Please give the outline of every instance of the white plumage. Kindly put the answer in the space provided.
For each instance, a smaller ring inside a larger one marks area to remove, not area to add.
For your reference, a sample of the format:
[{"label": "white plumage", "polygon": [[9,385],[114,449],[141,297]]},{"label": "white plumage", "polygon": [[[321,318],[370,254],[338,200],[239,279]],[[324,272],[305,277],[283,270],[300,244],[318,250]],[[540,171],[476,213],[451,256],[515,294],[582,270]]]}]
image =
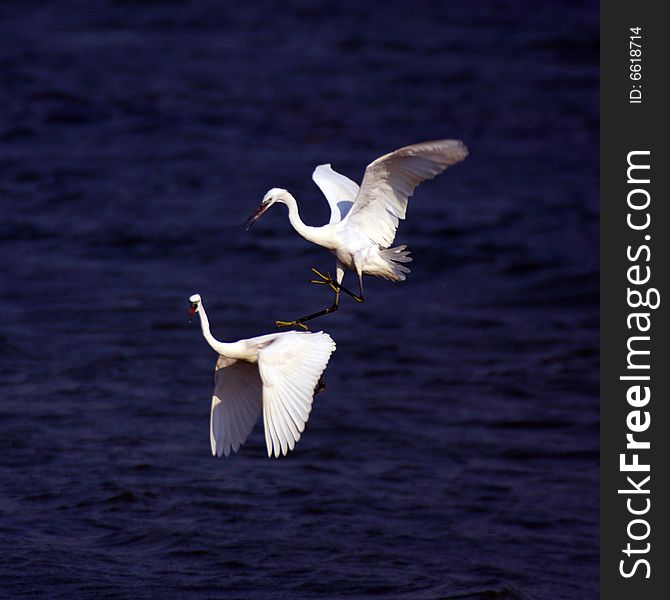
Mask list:
[{"label": "white plumage", "polygon": [[338,223],[345,218],[351,207],[359,191],[359,185],[347,177],[334,171],[330,164],[324,164],[316,167],[312,175],[313,180],[321,190],[325,196],[329,204],[331,211],[330,224]]},{"label": "white plumage", "polygon": [[[331,210],[329,224],[319,227],[308,226],[300,219],[296,200],[286,189],[274,188],[267,192],[260,206],[247,221],[247,229],[273,204],[279,202],[288,206],[290,224],[304,238],[328,249],[337,257],[335,280],[314,270],[320,279],[312,282],[328,284],[335,292],[335,303],[325,310],[292,322],[277,322],[284,325],[301,324],[312,318],[338,309],[340,291],[344,291],[359,301],[363,301],[362,275],[373,275],[396,281],[402,281],[410,270],[405,264],[412,260],[404,245],[391,248],[400,221],[406,218],[408,199],[422,181],[433,178],[450,166],[465,159],[469,152],[460,140],[440,140],[407,146],[378,158],[367,166],[360,188],[355,182],[333,170],[329,164],[317,166],[312,177],[327,199]],[[342,287],[345,269],[356,271],[359,281],[359,296]]]},{"label": "white plumage", "polygon": [[348,216],[347,228],[356,228],[381,248],[387,248],[392,244],[400,220],[405,219],[408,200],[421,181],[433,178],[451,165],[461,161],[467,157],[469,151],[460,140],[442,140],[416,144],[402,148],[376,159],[366,169],[361,187]]},{"label": "white plumage", "polygon": [[220,342],[211,335],[208,318],[199,295],[195,294],[190,298],[191,306],[190,316],[199,313],[203,335],[213,349],[219,353],[215,373],[215,386],[212,402],[210,424],[210,440],[213,455],[220,456],[236,452],[246,440],[262,410],[266,444],[268,456],[285,455],[294,448],[304,430],[311,410],[314,393],[331,355],[336,346],[328,334],[291,331],[266,335],[230,343]]}]

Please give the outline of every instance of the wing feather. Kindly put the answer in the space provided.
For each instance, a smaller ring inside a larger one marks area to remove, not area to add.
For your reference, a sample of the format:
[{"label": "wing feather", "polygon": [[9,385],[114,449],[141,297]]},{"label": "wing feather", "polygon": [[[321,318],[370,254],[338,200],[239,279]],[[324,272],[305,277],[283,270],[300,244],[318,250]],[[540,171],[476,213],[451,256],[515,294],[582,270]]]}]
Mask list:
[{"label": "wing feather", "polygon": [[408,199],[421,182],[434,177],[450,166],[465,159],[468,154],[468,150],[461,140],[439,140],[416,144],[404,147],[377,159],[367,166],[359,192],[345,219],[349,225],[365,232],[372,242],[383,248],[389,247],[393,242],[399,221],[405,218],[406,214]]},{"label": "wing feather", "polygon": [[261,412],[262,396],[262,384],[257,365],[219,357],[215,374],[215,388],[212,402],[210,420],[210,440],[213,456],[229,456],[231,452],[236,452],[246,440]]},{"label": "wing feather", "polygon": [[270,458],[274,448],[278,455],[278,450],[280,446],[279,439],[274,422],[274,416],[272,407],[269,403],[263,402],[264,427],[267,451]]},{"label": "wing feather", "polygon": [[263,408],[268,456],[286,455],[288,451],[293,449],[300,438],[310,414],[315,388],[336,345],[327,333],[287,332],[277,336],[274,340],[260,351],[258,357],[258,367],[263,386]]},{"label": "wing feather", "polygon": [[351,207],[359,191],[359,185],[347,177],[338,173],[332,169],[330,164],[323,164],[316,167],[312,175],[312,179],[321,190],[329,204],[331,212],[330,223],[337,223],[344,219]]}]

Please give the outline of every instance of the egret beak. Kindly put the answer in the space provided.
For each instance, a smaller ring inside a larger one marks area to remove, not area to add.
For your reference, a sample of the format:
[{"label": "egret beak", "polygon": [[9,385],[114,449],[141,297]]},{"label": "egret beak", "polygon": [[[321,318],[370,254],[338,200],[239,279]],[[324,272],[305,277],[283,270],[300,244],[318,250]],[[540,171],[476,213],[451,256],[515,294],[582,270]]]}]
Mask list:
[{"label": "egret beak", "polygon": [[192,303],[189,310],[188,317],[189,323],[191,323],[193,317],[196,312],[198,307],[197,303]]},{"label": "egret beak", "polygon": [[248,231],[254,224],[264,213],[271,205],[272,202],[264,201],[250,216],[245,223],[244,228]]}]

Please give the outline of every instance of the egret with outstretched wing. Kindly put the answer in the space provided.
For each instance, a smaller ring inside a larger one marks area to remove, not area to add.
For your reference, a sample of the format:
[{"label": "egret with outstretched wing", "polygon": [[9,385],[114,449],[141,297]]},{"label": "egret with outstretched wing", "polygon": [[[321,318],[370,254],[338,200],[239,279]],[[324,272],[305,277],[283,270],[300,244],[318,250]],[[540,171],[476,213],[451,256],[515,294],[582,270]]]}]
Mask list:
[{"label": "egret with outstretched wing", "polygon": [[206,340],[219,355],[215,371],[215,387],[211,405],[210,438],[212,454],[220,457],[237,451],[247,438],[262,410],[267,452],[269,457],[283,455],[294,448],[304,430],[311,410],[314,394],[325,387],[321,378],[336,344],[328,334],[292,331],[270,334],[230,343],[221,342],[212,337],[207,316],[200,295],[196,294],[191,297],[190,319],[197,313],[200,317],[201,329]]},{"label": "egret with outstretched wing", "polygon": [[[258,209],[251,215],[246,224],[248,230],[269,207],[276,203],[287,204],[290,224],[302,237],[331,251],[337,257],[336,278],[312,268],[317,278],[312,283],[329,285],[335,292],[334,303],[323,310],[292,321],[276,321],[277,326],[297,325],[307,329],[304,323],[314,318],[336,311],[339,307],[340,293],[344,292],[359,302],[364,302],[362,277],[367,274],[401,282],[410,270],[405,264],[412,260],[405,245],[391,247],[400,220],[405,219],[408,199],[421,182],[434,177],[450,166],[467,158],[468,150],[461,140],[439,140],[406,146],[377,159],[367,166],[360,188],[355,182],[334,171],[329,164],[317,166],[312,178],[325,195],[332,211],[329,224],[319,227],[307,226],[300,218],[295,198],[286,189],[274,188],[268,191]],[[355,294],[341,284],[347,269],[358,273],[359,293]]]}]

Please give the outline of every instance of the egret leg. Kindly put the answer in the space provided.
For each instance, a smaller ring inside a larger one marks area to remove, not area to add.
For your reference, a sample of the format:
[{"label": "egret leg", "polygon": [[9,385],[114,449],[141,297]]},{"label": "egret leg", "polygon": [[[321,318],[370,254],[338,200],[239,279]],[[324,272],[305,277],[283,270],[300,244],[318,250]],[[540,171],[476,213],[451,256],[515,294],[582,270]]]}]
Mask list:
[{"label": "egret leg", "polygon": [[[311,320],[337,311],[339,307],[339,291],[336,295],[335,301],[333,305],[322,310],[293,321],[275,321],[276,326],[280,327],[293,326],[299,326],[305,330],[309,330],[305,323]],[[361,296],[352,295],[359,303],[364,301],[361,288]]]},{"label": "egret leg", "polygon": [[341,291],[350,295],[355,299],[360,302],[364,301],[362,290],[362,274],[359,274],[360,296],[352,293],[341,285],[344,276],[345,268],[338,260],[337,267],[337,281],[334,281],[330,273],[326,276],[321,273],[316,269],[312,267],[312,271],[322,279],[318,280],[312,280],[312,283],[325,285],[329,285],[335,292],[335,297],[333,305],[315,313],[300,318],[292,321],[276,321],[275,324],[279,327],[298,326],[308,331],[308,327],[304,324],[310,320],[338,311]]},{"label": "egret leg", "polygon": [[322,375],[319,379],[314,390],[314,395],[316,395],[326,390],[326,385]]},{"label": "egret leg", "polygon": [[309,330],[307,325],[305,325],[306,322],[324,315],[337,311],[339,307],[338,303],[334,303],[333,305],[315,313],[308,315],[292,321],[275,321],[275,325],[278,327],[298,326],[307,331]]},{"label": "egret leg", "polygon": [[325,275],[320,272],[315,268],[310,269],[321,279],[314,279],[309,282],[313,284],[328,285],[335,291],[338,296],[340,292],[344,292],[355,300],[360,303],[364,302],[364,299],[362,287],[362,274],[359,274],[359,295],[357,295],[342,285],[341,283],[335,282],[329,272]]}]

